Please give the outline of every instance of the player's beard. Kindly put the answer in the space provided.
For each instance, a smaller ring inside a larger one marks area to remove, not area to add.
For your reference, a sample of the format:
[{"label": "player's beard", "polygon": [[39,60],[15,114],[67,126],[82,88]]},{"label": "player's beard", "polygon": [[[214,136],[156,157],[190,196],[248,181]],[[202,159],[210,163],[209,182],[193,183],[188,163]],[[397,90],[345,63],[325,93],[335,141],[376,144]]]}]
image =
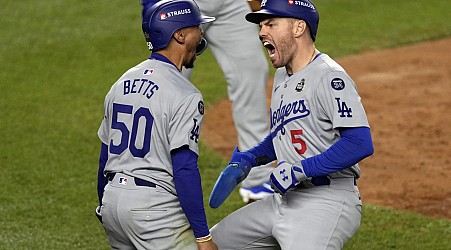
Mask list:
[{"label": "player's beard", "polygon": [[184,64],[183,66],[186,68],[192,68],[194,67],[194,63],[196,59],[196,53],[197,43],[196,45],[192,45],[188,46],[187,51],[188,49],[188,59]]},{"label": "player's beard", "polygon": [[185,68],[190,69],[194,68],[194,61],[191,61],[187,63],[184,65]]},{"label": "player's beard", "polygon": [[192,58],[191,56],[191,59],[186,62],[185,61],[184,67],[187,68],[194,68],[194,62],[196,58],[195,54]]},{"label": "player's beard", "polygon": [[202,29],[198,26],[193,26],[191,27],[187,27],[186,29],[190,31],[186,33],[190,35],[188,37],[187,35],[186,51],[187,57],[186,55],[186,60],[183,65],[186,68],[193,68],[194,66],[194,61],[196,60],[197,54],[198,46],[200,46],[202,39]]},{"label": "player's beard", "polygon": [[293,45],[295,44],[291,36],[282,36],[280,40],[279,41],[275,43],[275,54],[274,58],[270,59],[271,62],[274,68],[277,68],[286,66],[291,61],[295,48]]}]

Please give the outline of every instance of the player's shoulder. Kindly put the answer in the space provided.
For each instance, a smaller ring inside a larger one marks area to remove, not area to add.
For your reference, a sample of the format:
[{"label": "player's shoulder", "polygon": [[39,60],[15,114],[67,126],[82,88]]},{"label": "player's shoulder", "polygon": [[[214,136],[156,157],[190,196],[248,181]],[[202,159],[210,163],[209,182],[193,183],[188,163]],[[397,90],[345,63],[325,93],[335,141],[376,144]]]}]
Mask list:
[{"label": "player's shoulder", "polygon": [[173,77],[173,75],[177,72],[173,66],[166,63],[160,61],[147,59],[143,61],[137,65],[131,68],[123,74],[122,78],[152,78],[156,80],[161,79],[167,79],[169,82]]},{"label": "player's shoulder", "polygon": [[323,74],[327,74],[331,72],[341,72],[345,73],[345,69],[338,63],[328,55],[323,53],[322,54],[312,62],[316,64],[316,68],[320,70],[320,72],[323,72]]},{"label": "player's shoulder", "polygon": [[124,76],[128,78],[143,78],[153,82],[166,89],[175,95],[181,93],[200,93],[200,91],[184,76],[178,70],[174,65],[164,62],[157,60],[151,60],[149,59],[142,62],[129,70]]},{"label": "player's shoulder", "polygon": [[321,54],[315,61],[313,61],[315,67],[313,67],[314,74],[321,78],[323,80],[321,81],[329,82],[333,79],[335,79],[335,78],[351,80],[351,78],[343,67],[329,56],[330,55],[325,54]]},{"label": "player's shoulder", "polygon": [[[144,67],[145,69],[146,60],[130,68],[121,75],[117,80],[113,86],[116,85],[121,82],[125,79],[132,79],[138,77],[140,77],[148,73],[143,71]],[[150,72],[149,70],[149,74]]]},{"label": "player's shoulder", "polygon": [[176,103],[181,100],[182,100],[191,95],[197,95],[199,99],[203,98],[200,92],[187,78],[182,75],[174,65],[160,61],[147,59],[129,69],[119,77],[115,83],[111,87],[107,95],[109,99],[114,98],[117,96],[121,96],[124,88],[128,87],[135,92],[143,92],[150,91],[150,89],[158,89],[157,95],[159,100],[173,101]]},{"label": "player's shoulder", "polygon": [[320,72],[319,76],[321,77],[320,84],[325,87],[321,89],[326,89],[331,88],[336,91],[340,91],[346,88],[345,86],[355,87],[355,83],[342,66],[326,54],[322,54],[318,59],[316,69]]}]

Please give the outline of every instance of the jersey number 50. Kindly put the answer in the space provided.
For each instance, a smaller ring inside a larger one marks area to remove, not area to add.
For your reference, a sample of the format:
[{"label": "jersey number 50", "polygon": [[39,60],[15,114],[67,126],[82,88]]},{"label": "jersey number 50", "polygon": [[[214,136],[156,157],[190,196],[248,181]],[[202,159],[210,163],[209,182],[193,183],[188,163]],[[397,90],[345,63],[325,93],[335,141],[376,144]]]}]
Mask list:
[{"label": "jersey number 50", "polygon": [[[124,150],[128,148],[133,156],[143,158],[150,151],[151,131],[154,119],[149,109],[144,107],[140,107],[134,114],[133,111],[133,106],[121,104],[113,103],[113,108],[112,121],[111,128],[121,131],[121,139],[119,144],[115,145],[112,139],[110,142],[110,153],[120,155]],[[138,128],[142,117],[144,118],[145,125],[143,142],[141,148],[137,148],[136,143],[137,136],[138,132]],[[133,121],[131,134],[125,123],[118,121],[118,113],[121,113],[133,115]]]}]

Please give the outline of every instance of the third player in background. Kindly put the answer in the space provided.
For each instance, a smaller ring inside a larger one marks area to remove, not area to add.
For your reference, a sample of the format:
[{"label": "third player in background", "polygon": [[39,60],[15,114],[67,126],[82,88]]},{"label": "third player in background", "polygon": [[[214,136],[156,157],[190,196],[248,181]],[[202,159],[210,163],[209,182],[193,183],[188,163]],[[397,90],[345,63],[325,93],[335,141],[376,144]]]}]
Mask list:
[{"label": "third player in background", "polygon": [[[245,20],[245,15],[252,10],[246,0],[196,0],[202,14],[216,17],[215,22],[203,25],[204,35],[209,43],[209,46],[224,74],[228,85],[228,97],[232,104],[232,111],[234,123],[238,134],[239,151],[245,151],[264,139],[269,134],[268,111],[266,100],[266,89],[268,78],[268,64],[258,36],[258,26]],[[271,164],[258,167],[258,171],[253,170],[242,183],[239,192],[245,203],[263,198],[274,193],[269,184],[269,176],[273,168]],[[184,75],[189,76],[191,72],[184,69]]]}]

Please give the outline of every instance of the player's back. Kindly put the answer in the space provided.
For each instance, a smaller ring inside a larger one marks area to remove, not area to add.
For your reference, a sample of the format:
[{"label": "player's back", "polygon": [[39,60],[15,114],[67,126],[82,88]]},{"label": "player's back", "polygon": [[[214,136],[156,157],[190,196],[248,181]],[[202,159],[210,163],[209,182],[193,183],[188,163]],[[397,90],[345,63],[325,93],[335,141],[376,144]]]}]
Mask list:
[{"label": "player's back", "polygon": [[[126,72],[112,87],[105,100],[105,113],[107,117],[102,124],[99,134],[103,142],[109,146],[109,155],[107,164],[105,168],[105,172],[121,172],[130,173],[137,177],[147,177],[160,182],[165,186],[173,187],[170,150],[182,146],[186,140],[176,138],[177,130],[182,130],[182,124],[184,112],[184,102],[196,101],[201,103],[202,97],[200,93],[177,69],[174,65],[157,60],[146,60]],[[197,154],[197,146],[193,149]],[[191,116],[188,111],[186,115]]]}]

